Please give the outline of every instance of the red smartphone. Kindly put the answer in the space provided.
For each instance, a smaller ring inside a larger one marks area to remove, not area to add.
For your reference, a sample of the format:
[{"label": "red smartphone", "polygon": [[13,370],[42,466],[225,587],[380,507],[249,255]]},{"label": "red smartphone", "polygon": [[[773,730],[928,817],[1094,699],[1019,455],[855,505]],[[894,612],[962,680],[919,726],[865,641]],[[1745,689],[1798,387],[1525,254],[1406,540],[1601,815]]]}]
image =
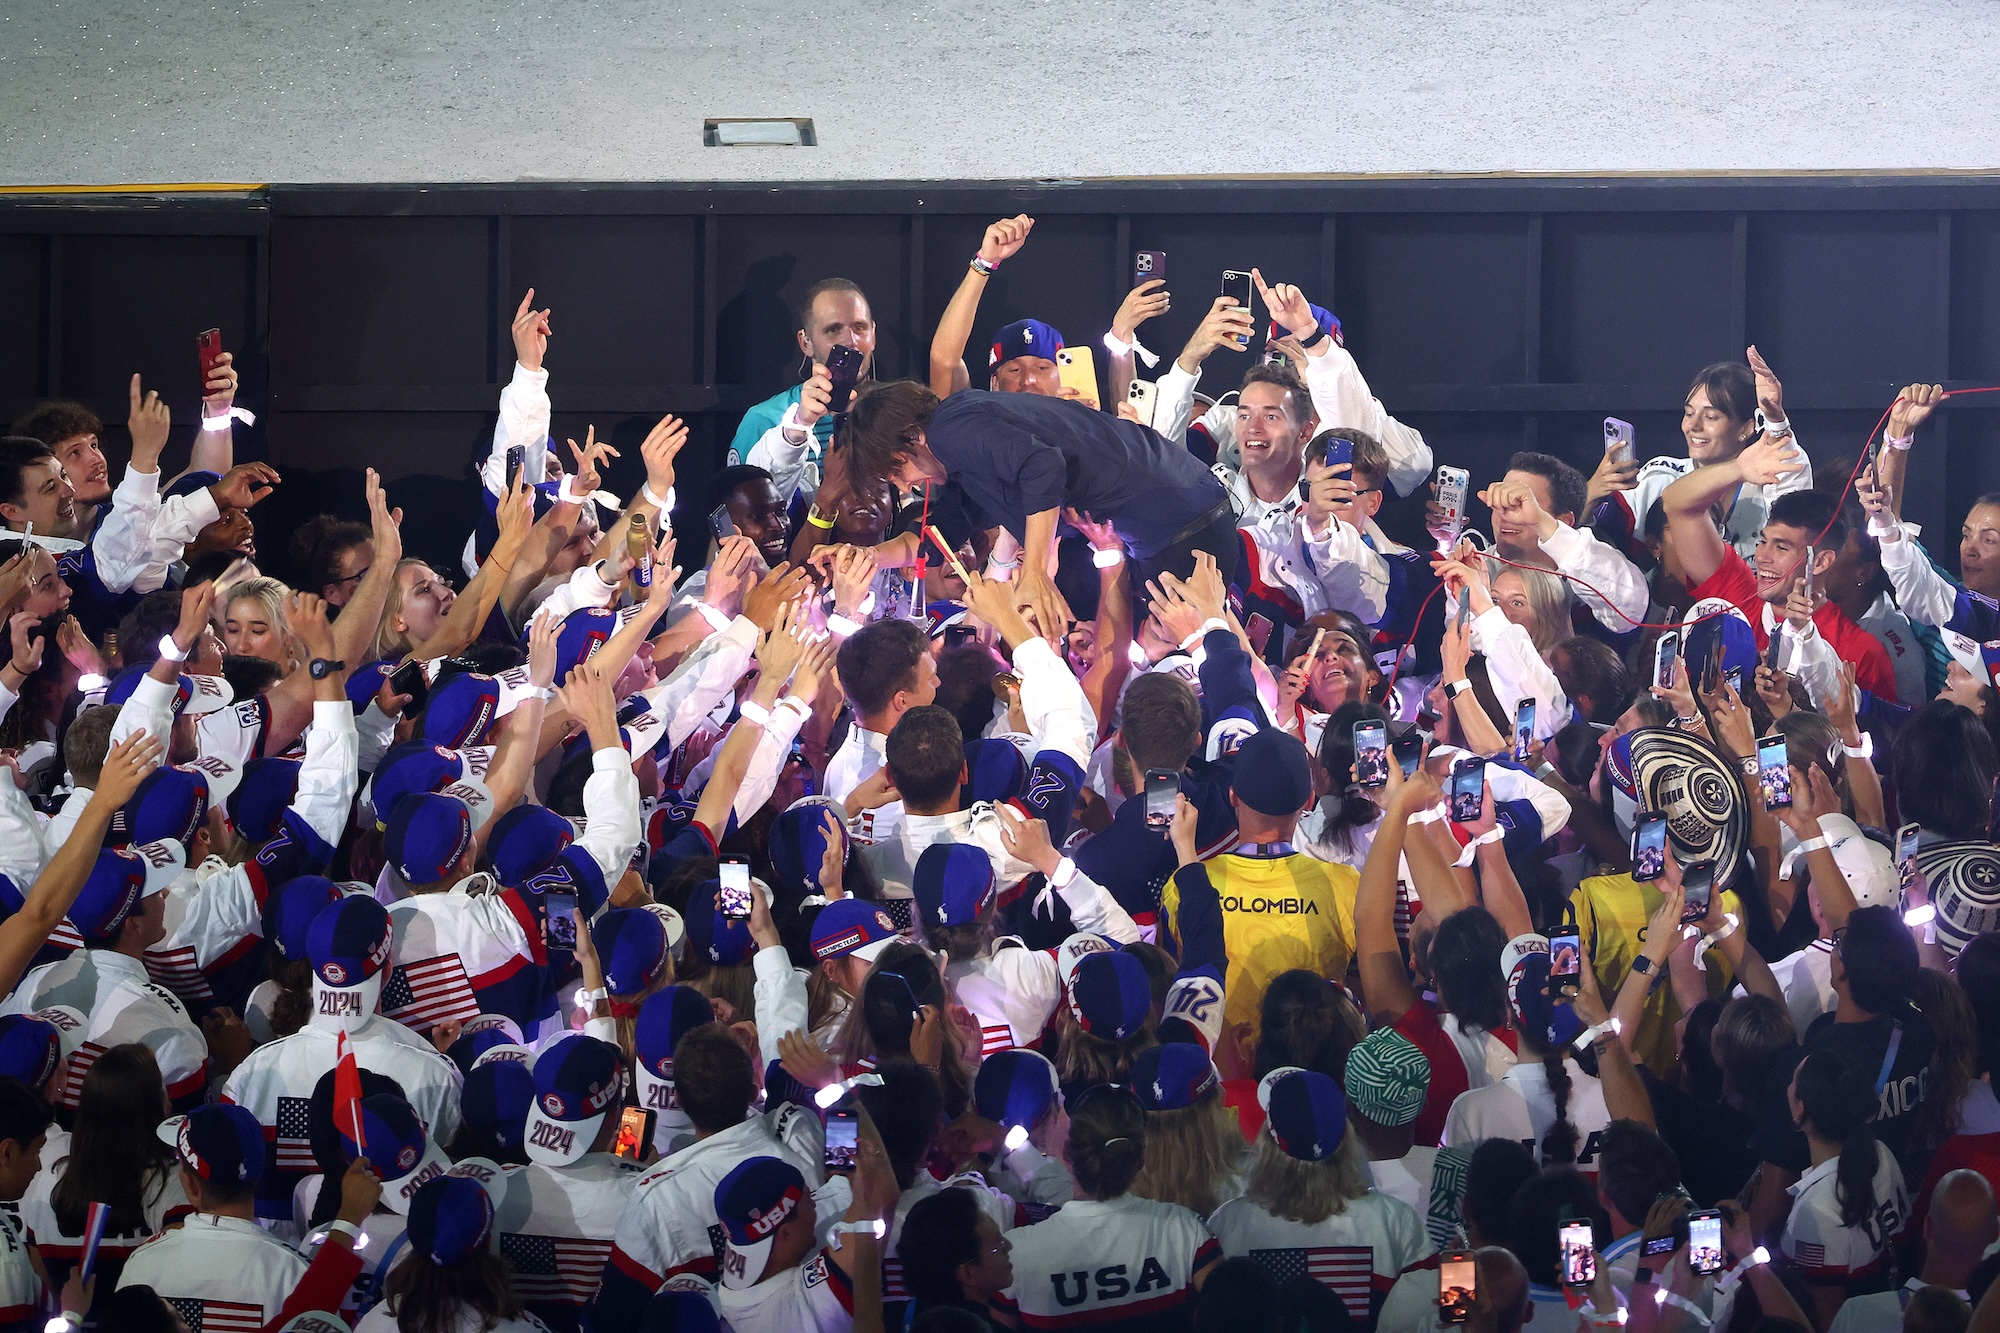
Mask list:
[{"label": "red smartphone", "polygon": [[203,388],[205,392],[209,377],[219,365],[224,352],[220,328],[212,328],[197,334],[197,340]]}]

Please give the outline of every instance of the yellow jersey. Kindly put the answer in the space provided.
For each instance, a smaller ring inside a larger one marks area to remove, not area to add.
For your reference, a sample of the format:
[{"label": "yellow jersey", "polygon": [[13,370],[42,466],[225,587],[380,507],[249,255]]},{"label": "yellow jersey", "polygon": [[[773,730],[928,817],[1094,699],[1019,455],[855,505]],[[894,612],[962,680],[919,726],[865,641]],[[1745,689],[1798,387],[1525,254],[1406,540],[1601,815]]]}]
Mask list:
[{"label": "yellow jersey", "polygon": [[[1588,953],[1605,1004],[1611,1007],[1645,942],[1647,925],[1665,897],[1653,883],[1636,881],[1628,873],[1584,878],[1571,898],[1583,946]],[[1675,1064],[1675,1028],[1682,1014],[1670,983],[1660,982],[1649,992],[1633,1047],[1636,1058],[1661,1079],[1671,1078]],[[1706,955],[1708,984],[1711,995],[1726,996],[1734,975],[1718,951]],[[1742,917],[1743,907],[1734,891],[1723,892],[1724,910]]]},{"label": "yellow jersey", "polygon": [[[1224,1018],[1228,1025],[1248,1022],[1254,1031],[1259,1023],[1263,994],[1272,979],[1287,970],[1306,969],[1338,983],[1344,979],[1353,956],[1354,910],[1359,874],[1353,867],[1320,861],[1302,854],[1260,858],[1227,853],[1201,863],[1220,899],[1228,970]],[[1180,938],[1178,871],[1164,886],[1160,911],[1175,939]]]}]

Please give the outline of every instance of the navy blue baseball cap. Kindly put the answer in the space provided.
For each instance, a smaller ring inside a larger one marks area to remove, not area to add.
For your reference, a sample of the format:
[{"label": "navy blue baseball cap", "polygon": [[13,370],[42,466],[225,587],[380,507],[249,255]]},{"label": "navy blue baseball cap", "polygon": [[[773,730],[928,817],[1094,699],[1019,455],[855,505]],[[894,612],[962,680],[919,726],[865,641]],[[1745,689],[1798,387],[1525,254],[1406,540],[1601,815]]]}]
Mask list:
[{"label": "navy blue baseball cap", "polygon": [[495,876],[505,886],[518,887],[534,876],[549,869],[563,850],[574,841],[576,829],[572,822],[543,806],[530,803],[519,805],[498,818],[488,836],[487,848]]},{"label": "navy blue baseball cap", "polygon": [[[182,716],[200,716],[220,710],[234,701],[234,690],[224,677],[193,676],[184,674],[178,676],[176,690],[169,702],[171,714],[176,720]],[[120,672],[107,684],[103,701],[106,705],[122,704],[128,701],[139,685],[149,674],[150,665],[135,665]]]},{"label": "navy blue baseball cap", "polygon": [[463,1263],[489,1244],[496,1214],[490,1193],[477,1180],[464,1176],[442,1175],[423,1182],[409,1204],[406,1233],[413,1248],[439,1266],[448,1267]]},{"label": "navy blue baseball cap", "polygon": [[1338,1151],[1347,1131],[1346,1098],[1337,1080],[1323,1073],[1285,1066],[1266,1075],[1258,1087],[1259,1101],[1266,1113],[1268,1130],[1280,1149],[1293,1158],[1306,1161],[1325,1161]]},{"label": "navy blue baseball cap", "polygon": [[532,1069],[535,1095],[526,1119],[526,1153],[532,1161],[555,1167],[570,1165],[590,1152],[607,1118],[622,1100],[625,1080],[625,1060],[619,1046],[578,1033],[564,1038],[539,1052]]},{"label": "navy blue baseball cap", "polygon": [[851,956],[870,964],[899,936],[894,921],[878,903],[847,896],[830,903],[820,911],[813,924],[810,945],[815,961]]},{"label": "navy blue baseball cap", "polygon": [[472,847],[473,825],[469,807],[456,797],[433,793],[411,793],[400,798],[390,814],[383,842],[384,855],[390,864],[411,885],[427,885],[443,880],[462,860]]},{"label": "navy blue baseball cap", "polygon": [[714,1021],[713,1007],[707,997],[689,986],[671,985],[644,999],[635,1022],[634,1041],[637,1085],[640,1105],[658,1109],[659,1124],[674,1128],[685,1127],[691,1120],[680,1108],[675,1090],[674,1051],[685,1033]]},{"label": "navy blue baseball cap", "polygon": [[378,828],[385,828],[390,814],[403,796],[415,793],[437,793],[449,790],[467,804],[477,828],[490,813],[492,796],[474,776],[465,754],[423,741],[410,741],[391,748],[377,767],[364,794],[364,801],[374,810]]},{"label": "navy blue baseball cap", "polygon": [[934,843],[922,852],[913,871],[912,890],[924,924],[936,928],[974,923],[995,897],[995,881],[990,856],[981,846],[969,843]]},{"label": "navy blue baseball cap", "polygon": [[161,877],[141,855],[128,849],[106,849],[99,851],[97,859],[69,911],[68,918],[86,941],[111,941],[146,896],[164,889],[174,876]]},{"label": "navy blue baseball cap", "polygon": [[1238,800],[1253,811],[1273,817],[1296,815],[1310,804],[1313,794],[1310,758],[1301,740],[1275,728],[1264,728],[1241,743],[1232,772],[1232,788]]},{"label": "navy blue baseball cap", "polygon": [[667,959],[669,945],[666,926],[659,916],[642,908],[608,910],[588,925],[602,963],[606,988],[613,995],[638,995],[651,986]]},{"label": "navy blue baseball cap", "polygon": [[399,665],[395,659],[384,659],[365,665],[350,673],[345,683],[345,693],[357,715],[365,711]]},{"label": "navy blue baseball cap", "polygon": [[969,804],[985,801],[998,802],[1019,796],[1025,788],[1028,770],[1026,758],[1015,744],[1005,739],[995,737],[975,739],[966,743],[964,749],[968,778],[964,799]]},{"label": "navy blue baseball cap", "polygon": [[1003,326],[996,334],[989,351],[989,371],[1005,362],[1023,356],[1035,356],[1052,361],[1064,345],[1062,335],[1053,327],[1036,319],[1021,319]]},{"label": "navy blue baseball cap", "polygon": [[36,1015],[0,1015],[0,1077],[12,1078],[32,1089],[40,1089],[62,1064],[64,1052],[60,1033],[54,1024]]},{"label": "navy blue baseball cap", "polygon": [[1549,984],[1550,956],[1548,939],[1539,935],[1524,935],[1511,940],[1503,948],[1500,963],[1512,1010],[1521,1029],[1536,1033],[1544,1047],[1559,1049],[1571,1041],[1582,1031],[1583,1025],[1573,1006],[1559,1001]]},{"label": "navy blue baseball cap", "polygon": [[534,1097],[534,1080],[526,1064],[509,1060],[493,1060],[473,1067],[465,1075],[461,1096],[461,1119],[467,1127],[509,1155],[520,1153],[524,1143],[526,1119]]},{"label": "navy blue baseball cap", "polygon": [[1057,1101],[1059,1085],[1054,1065],[1040,1053],[1024,1049],[1009,1049],[996,1052],[981,1063],[974,1080],[973,1099],[980,1116],[1009,1128],[1020,1126],[1030,1128],[1040,1121]]},{"label": "navy blue baseball cap", "polygon": [[762,1156],[745,1159],[723,1177],[714,1191],[713,1202],[718,1219],[724,1228],[729,1256],[722,1265],[724,1285],[733,1288],[753,1287],[764,1274],[776,1230],[796,1213],[809,1193],[801,1172],[790,1163],[776,1157]]},{"label": "navy blue baseball cap", "polygon": [[1087,954],[1077,964],[1069,981],[1068,998],[1072,1014],[1081,1030],[1104,1040],[1121,1041],[1141,1030],[1151,1013],[1151,984],[1144,967],[1135,955],[1118,950]]},{"label": "navy blue baseball cap", "polygon": [[241,779],[225,803],[231,823],[242,838],[253,844],[265,843],[278,834],[286,811],[296,798],[301,764],[298,760],[275,757],[252,759],[243,769]]},{"label": "navy blue baseball cap", "polygon": [[448,749],[459,750],[484,744],[498,717],[500,685],[494,676],[476,672],[460,672],[449,677],[429,693],[422,717],[423,736],[426,741]]},{"label": "navy blue baseball cap", "polygon": [[394,1093],[375,1093],[360,1101],[360,1140],[356,1140],[356,1125],[343,1122],[344,1116],[336,1109],[333,1116],[343,1151],[349,1161],[365,1155],[382,1181],[382,1201],[397,1213],[408,1214],[413,1197],[426,1181],[442,1176],[451,1166],[450,1158],[430,1138],[419,1116],[404,1097]]},{"label": "navy blue baseball cap", "polygon": [[[827,840],[823,820],[835,804],[823,796],[802,799],[781,813],[773,820],[767,835],[767,847],[779,887],[792,894],[805,895],[829,887],[818,883]],[[834,818],[845,821],[837,811]]]},{"label": "navy blue baseball cap", "polygon": [[308,933],[313,922],[320,913],[343,896],[339,888],[329,879],[318,876],[301,876],[288,881],[266,897],[261,913],[263,936],[280,957],[288,961],[305,961],[309,954]]},{"label": "navy blue baseball cap", "polygon": [[353,988],[378,976],[389,964],[394,933],[386,909],[370,895],[344,896],[315,916],[307,931],[307,955],[318,981],[335,988]]},{"label": "navy blue baseball cap", "polygon": [[142,779],[133,796],[113,814],[109,840],[115,844],[143,843],[171,838],[185,846],[191,844],[206,819],[211,799],[207,774],[189,766],[162,765]]},{"label": "navy blue baseball cap", "polygon": [[1132,1064],[1131,1084],[1142,1105],[1150,1112],[1166,1111],[1187,1108],[1221,1085],[1219,1076],[1205,1049],[1189,1043],[1171,1043],[1150,1048],[1137,1056]]},{"label": "navy blue baseball cap", "polygon": [[160,1140],[175,1149],[181,1164],[206,1183],[228,1186],[247,1184],[262,1178],[267,1161],[263,1130],[255,1115],[245,1108],[234,1104],[210,1104],[160,1122],[156,1132]]},{"label": "navy blue baseball cap", "polygon": [[1740,609],[1723,598],[1711,597],[1696,602],[1689,610],[1684,628],[1683,663],[1690,684],[1698,686],[1706,667],[1707,660],[1717,643],[1721,645],[1720,670],[1740,670],[1745,689],[1752,684],[1759,657],[1754,630]]},{"label": "navy blue baseball cap", "polygon": [[515,1048],[523,1046],[523,1036],[518,1025],[511,1019],[499,1014],[479,1014],[464,1023],[457,1038],[445,1052],[465,1075],[487,1051],[502,1047]]},{"label": "navy blue baseball cap", "polygon": [[213,471],[203,469],[187,471],[179,476],[164,489],[160,493],[162,499],[187,496],[221,482],[221,475]]},{"label": "navy blue baseball cap", "polygon": [[714,1305],[707,1296],[696,1292],[661,1290],[650,1299],[641,1314],[635,1333],[717,1333],[720,1327],[719,1318]]},{"label": "navy blue baseball cap", "polygon": [[617,612],[605,607],[583,607],[569,613],[563,620],[558,632],[557,647],[556,682],[565,682],[572,668],[595,655],[616,631],[620,623]]},{"label": "navy blue baseball cap", "polygon": [[750,935],[747,920],[724,918],[718,905],[719,880],[707,880],[695,886],[688,899],[686,918],[689,948],[716,966],[735,966],[749,960],[757,948]]}]

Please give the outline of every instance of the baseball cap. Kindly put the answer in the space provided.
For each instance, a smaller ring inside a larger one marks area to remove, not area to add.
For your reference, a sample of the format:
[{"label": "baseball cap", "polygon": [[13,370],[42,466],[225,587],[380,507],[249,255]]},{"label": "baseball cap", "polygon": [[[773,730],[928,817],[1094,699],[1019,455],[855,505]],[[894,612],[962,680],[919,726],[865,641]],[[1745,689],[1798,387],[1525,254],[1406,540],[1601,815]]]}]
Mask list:
[{"label": "baseball cap", "polygon": [[411,885],[425,885],[443,880],[471,849],[474,828],[468,806],[456,797],[428,792],[402,795],[389,815],[383,843],[384,856],[392,867]]},{"label": "baseball cap", "polygon": [[161,765],[141,780],[132,797],[113,813],[108,842],[119,845],[170,839],[190,845],[207,817],[210,801],[208,774],[192,766]]},{"label": "baseball cap", "polygon": [[388,912],[379,902],[367,895],[344,896],[321,911],[307,928],[307,956],[313,968],[315,983],[336,989],[353,989],[377,980],[389,964],[393,935]]},{"label": "baseball cap", "polygon": [[589,1154],[606,1118],[621,1100],[624,1084],[624,1058],[618,1046],[580,1033],[545,1049],[536,1059],[532,1071],[536,1093],[526,1120],[525,1148],[530,1160],[550,1166],[566,1166]]},{"label": "baseball cap", "polygon": [[488,836],[487,847],[494,875],[503,886],[517,887],[551,867],[559,854],[575,840],[576,828],[571,822],[544,806],[529,803],[519,805],[498,818]]},{"label": "baseball cap", "polygon": [[1093,954],[1118,950],[1118,943],[1106,936],[1089,932],[1078,932],[1066,938],[1056,951],[1058,975],[1064,986],[1068,987],[1078,965],[1084,958]]},{"label": "baseball cap", "polygon": [[1325,1074],[1293,1067],[1281,1067],[1266,1075],[1259,1085],[1258,1096],[1271,1137],[1288,1156],[1305,1161],[1323,1161],[1337,1153],[1347,1131],[1346,1099],[1337,1081]]},{"label": "baseball cap", "polygon": [[406,1234],[413,1249],[429,1258],[436,1265],[447,1267],[462,1263],[488,1244],[494,1224],[495,1206],[487,1189],[472,1177],[443,1174],[427,1180],[419,1187],[408,1205]]},{"label": "baseball cap", "polygon": [[1139,1054],[1132,1063],[1131,1084],[1142,1105],[1149,1113],[1189,1108],[1220,1085],[1219,1075],[1204,1049],[1190,1044],[1173,1043],[1153,1047]]},{"label": "baseball cap", "polygon": [[1946,629],[1939,632],[1950,657],[1968,670],[1981,685],[2000,685],[2000,641],[1982,643],[1956,631]]},{"label": "baseball cap", "polygon": [[421,741],[409,741],[391,748],[379,763],[363,794],[363,801],[373,812],[379,829],[386,826],[389,816],[403,796],[414,793],[449,793],[464,802],[471,813],[474,827],[481,827],[492,810],[493,796],[476,774],[484,770],[470,752],[453,750]]},{"label": "baseball cap", "polygon": [[1089,954],[1077,964],[1067,990],[1072,1015],[1082,1030],[1104,1040],[1121,1041],[1142,1029],[1150,1013],[1151,987],[1144,967],[1136,956],[1120,950]]},{"label": "baseball cap", "polygon": [[337,1315],[323,1311],[307,1311],[292,1317],[279,1328],[278,1333],[352,1333],[351,1326]]},{"label": "baseball cap", "polygon": [[755,951],[754,941],[750,937],[747,920],[734,920],[723,917],[718,904],[719,880],[711,879],[695,886],[688,898],[686,920],[690,949],[714,965],[735,966],[747,961]]},{"label": "baseball cap", "polygon": [[319,876],[300,876],[286,882],[266,897],[261,913],[263,936],[280,957],[288,961],[302,961],[309,955],[308,932],[317,915],[343,896],[341,890],[329,879]]},{"label": "baseball cap", "polygon": [[[773,821],[767,835],[767,849],[778,884],[791,894],[803,895],[827,888],[817,884],[826,848],[824,820],[828,812],[834,810],[834,803],[826,797],[803,797],[779,814]],[[835,811],[835,818],[844,823],[843,814]]]},{"label": "baseball cap", "polygon": [[355,1127],[336,1112],[334,1118],[343,1151],[350,1160],[366,1155],[382,1182],[382,1201],[397,1213],[409,1214],[414,1195],[426,1182],[443,1175],[451,1164],[449,1157],[430,1139],[419,1116],[404,1097],[391,1093],[375,1093],[360,1101],[362,1141],[354,1140]]},{"label": "baseball cap", "polygon": [[479,1063],[466,1073],[461,1094],[461,1118],[465,1127],[509,1156],[521,1153],[523,1145],[526,1119],[534,1099],[534,1079],[525,1062],[502,1059]]},{"label": "baseball cap", "polygon": [[1271,727],[1254,733],[1240,745],[1232,773],[1232,788],[1239,802],[1252,810],[1275,818],[1297,814],[1312,801],[1311,763],[1304,744],[1297,738]]},{"label": "baseball cap", "polygon": [[1856,901],[1857,906],[1896,906],[1900,899],[1900,879],[1891,849],[1865,836],[1856,821],[1838,812],[1820,816],[1818,821],[1821,833],[1828,839],[1833,856]]},{"label": "baseball cap", "polygon": [[[98,853],[97,859],[69,911],[68,919],[86,941],[111,941],[144,898],[165,890],[180,874],[185,858],[178,845],[150,844],[143,853],[139,848],[105,848]],[[177,862],[170,853],[181,854]]]},{"label": "baseball cap", "polygon": [[[168,703],[174,719],[184,716],[201,716],[216,712],[234,702],[234,689],[224,677],[179,675],[175,692]],[[128,701],[150,671],[150,664],[129,667],[119,673],[106,688],[103,702],[108,705],[118,705]]]},{"label": "baseball cap", "polygon": [[659,1126],[679,1129],[692,1123],[680,1108],[675,1088],[674,1051],[686,1032],[714,1021],[713,1008],[708,998],[690,986],[671,985],[646,998],[640,1005],[634,1031],[635,1071],[639,1105],[656,1110]]},{"label": "baseball cap", "polygon": [[973,923],[994,899],[995,883],[991,859],[985,849],[972,843],[935,842],[920,854],[912,876],[912,890],[924,924],[938,928]]},{"label": "baseball cap", "polygon": [[204,469],[195,469],[182,473],[160,492],[162,499],[188,496],[197,491],[219,483],[222,479],[219,473]]},{"label": "baseball cap", "polygon": [[1221,967],[1212,965],[1179,973],[1170,984],[1163,1008],[1164,1015],[1159,1032],[1161,1042],[1185,1041],[1187,1036],[1193,1037],[1203,1050],[1212,1054],[1220,1037],[1225,998]]},{"label": "baseball cap", "polygon": [[453,751],[485,743],[497,719],[501,687],[494,676],[477,672],[459,672],[431,690],[422,713],[422,734],[426,741]]},{"label": "baseball cap", "polygon": [[659,917],[641,908],[607,910],[588,925],[602,963],[606,989],[613,995],[637,995],[646,991],[658,975],[667,958],[668,946],[666,927]]},{"label": "baseball cap", "polygon": [[256,1181],[264,1174],[266,1155],[263,1132],[255,1115],[245,1108],[234,1104],[209,1104],[184,1115],[173,1116],[161,1122],[155,1131],[161,1141],[174,1147],[182,1164],[205,1182],[224,1185],[239,1185]]},{"label": "baseball cap", "polygon": [[760,1156],[744,1160],[723,1177],[714,1191],[714,1209],[725,1232],[727,1253],[722,1266],[723,1284],[734,1290],[753,1286],[763,1277],[777,1229],[797,1212],[808,1193],[805,1181],[798,1168],[776,1157]]},{"label": "baseball cap", "polygon": [[973,1099],[980,1116],[1006,1127],[1033,1127],[1057,1101],[1059,1081],[1053,1064],[1039,1052],[1011,1047],[988,1056],[980,1065],[974,1078]]},{"label": "baseball cap", "polygon": [[469,1072],[480,1057],[490,1050],[504,1046],[523,1046],[524,1039],[520,1028],[512,1019],[500,1014],[482,1013],[464,1022],[457,1038],[446,1052],[463,1074]]},{"label": "baseball cap", "polygon": [[1430,1064],[1423,1051],[1394,1028],[1384,1027],[1371,1032],[1350,1050],[1346,1067],[1345,1092],[1353,1108],[1375,1124],[1388,1128],[1408,1124],[1420,1114],[1425,1103],[1431,1076]]},{"label": "baseball cap", "polygon": [[996,334],[989,350],[989,369],[995,368],[1007,361],[1023,356],[1035,356],[1052,361],[1064,345],[1062,336],[1054,327],[1035,319],[1020,319],[1003,326]]},{"label": "baseball cap", "polygon": [[719,1317],[713,1303],[706,1294],[694,1291],[663,1289],[649,1300],[641,1314],[635,1333],[716,1333],[720,1326]]},{"label": "baseball cap", "polygon": [[812,928],[811,949],[814,960],[852,956],[865,963],[872,963],[898,936],[893,920],[877,903],[847,896],[831,902],[818,913]]},{"label": "baseball cap", "polygon": [[241,837],[253,844],[266,843],[279,832],[286,811],[296,798],[301,762],[274,756],[250,760],[243,768],[236,788],[226,799],[225,806],[231,823]]},{"label": "baseball cap", "polygon": [[964,752],[968,778],[963,799],[968,806],[982,801],[998,802],[1019,796],[1026,783],[1028,768],[1027,761],[1020,748],[1011,741],[996,737],[974,739],[965,743]]},{"label": "baseball cap", "polygon": [[1540,1045],[1557,1049],[1574,1039],[1584,1028],[1572,1005],[1557,1002],[1549,984],[1550,960],[1548,939],[1538,934],[1528,934],[1512,938],[1502,949],[1500,960],[1501,975],[1505,979],[1510,1006],[1520,1030],[1538,1034]]},{"label": "baseball cap", "polygon": [[63,1063],[64,1055],[61,1033],[56,1025],[37,1015],[0,1015],[0,1076],[14,1079],[32,1089],[40,1089]]},{"label": "baseball cap", "polygon": [[1715,644],[1721,644],[1721,671],[1740,670],[1746,688],[1752,681],[1759,659],[1754,630],[1742,611],[1732,602],[1720,597],[1708,597],[1695,602],[1684,619],[1683,660],[1691,681],[1698,683]]},{"label": "baseball cap", "polygon": [[558,632],[556,681],[564,681],[574,667],[595,655],[616,631],[620,623],[617,612],[605,607],[582,607],[566,615]]},{"label": "baseball cap", "polygon": [[366,711],[398,665],[396,660],[386,659],[370,663],[351,672],[346,680],[344,688],[354,712],[358,715]]}]

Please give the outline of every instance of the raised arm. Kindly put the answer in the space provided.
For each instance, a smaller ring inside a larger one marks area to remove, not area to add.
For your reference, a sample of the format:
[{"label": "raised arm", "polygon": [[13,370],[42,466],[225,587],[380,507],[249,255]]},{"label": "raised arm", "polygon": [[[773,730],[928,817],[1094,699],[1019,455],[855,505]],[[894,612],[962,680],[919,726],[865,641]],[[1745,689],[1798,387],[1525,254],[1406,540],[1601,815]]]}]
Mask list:
[{"label": "raised arm", "polygon": [[499,534],[485,562],[455,602],[436,632],[427,640],[412,647],[405,659],[428,660],[458,654],[475,641],[488,619],[533,527],[532,489],[523,478],[499,503],[497,514]]},{"label": "raised arm", "polygon": [[1110,522],[1100,523],[1071,509],[1065,516],[1088,540],[1094,552],[1117,554],[1116,561],[1099,567],[1100,592],[1095,630],[1096,659],[1080,680],[1097,720],[1109,718],[1130,669],[1129,650],[1133,635],[1131,576],[1120,539]]},{"label": "raised arm", "polygon": [[[511,713],[501,723],[500,736],[486,780],[493,797],[493,815],[474,835],[475,848],[483,852],[488,832],[521,800],[531,784],[548,694],[553,684],[559,624],[551,615],[538,616],[529,629],[528,683],[537,692],[519,700]],[[615,725],[611,737],[616,742]],[[594,748],[598,737],[591,737]]]},{"label": "raised arm", "polygon": [[1667,486],[1659,498],[1667,519],[1666,540],[1673,545],[1687,584],[1691,589],[1709,580],[1725,562],[1725,542],[1709,511],[1745,484],[1774,485],[1804,468],[1804,455],[1789,437],[1765,437],[1751,443],[1736,458],[1699,467]]},{"label": "raised arm", "polygon": [[[1656,1123],[1650,1098],[1620,1034],[1605,1030],[1592,1043],[1599,1057],[1598,1075],[1611,1120],[1631,1120],[1653,1129]],[[1576,1017],[1594,1028],[1609,1017],[1596,981],[1586,942],[1580,939],[1581,972],[1579,990],[1574,1002]]]},{"label": "raised arm", "polygon": [[939,320],[929,353],[929,383],[940,399],[969,386],[971,377],[964,358],[980,303],[992,270],[1019,251],[1033,229],[1034,220],[1024,214],[994,222],[986,229],[977,256],[979,263],[970,266]]},{"label": "raised arm", "polygon": [[[1394,787],[1360,874],[1354,911],[1357,966],[1369,1015],[1376,1023],[1393,1022],[1414,1006],[1418,1001],[1394,928],[1396,890],[1410,816],[1429,808],[1443,798],[1440,788],[1421,768],[1408,780],[1399,779],[1400,765],[1390,764],[1390,782]],[[1421,838],[1408,840],[1413,847]]]},{"label": "raised arm", "polygon": [[403,516],[400,508],[391,510],[377,472],[371,467],[365,473],[364,489],[371,520],[373,560],[347,604],[341,609],[333,624],[337,656],[354,668],[364,665],[378,636],[382,614],[402,556],[400,525]]},{"label": "raised arm", "polygon": [[1884,447],[1880,455],[1881,464],[1880,485],[1885,494],[1884,501],[1890,520],[1899,520],[1903,502],[1910,451],[1917,428],[1927,421],[1944,399],[1942,385],[1911,384],[1902,390],[1893,404],[1884,433]]}]

